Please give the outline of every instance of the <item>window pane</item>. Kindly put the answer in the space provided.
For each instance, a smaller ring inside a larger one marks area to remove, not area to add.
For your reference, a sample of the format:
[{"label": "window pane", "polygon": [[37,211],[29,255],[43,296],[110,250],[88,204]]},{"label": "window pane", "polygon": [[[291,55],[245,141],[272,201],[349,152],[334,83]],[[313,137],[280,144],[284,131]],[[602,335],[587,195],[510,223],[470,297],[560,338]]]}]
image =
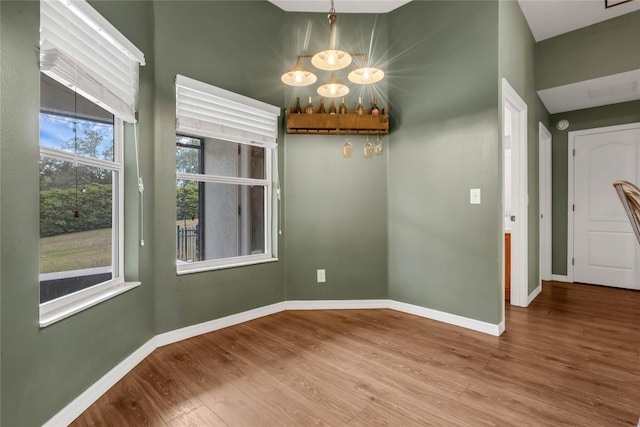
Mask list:
[{"label": "window pane", "polygon": [[71,163],[41,156],[40,165],[40,302],[45,302],[109,280],[113,278],[112,246],[113,242],[113,183],[116,178],[116,172],[105,169],[80,165],[76,167]]},{"label": "window pane", "polygon": [[266,246],[265,235],[265,187],[228,184],[196,182],[177,180],[177,190],[176,257],[179,262],[192,262],[258,254],[264,254]]},{"label": "window pane", "polygon": [[176,139],[177,143],[176,152],[176,164],[178,173],[189,173],[198,174],[202,173],[202,148],[200,139],[181,136],[177,136]]},{"label": "window pane", "polygon": [[113,135],[114,123],[114,115],[43,74],[41,75],[40,145],[82,155],[110,161],[114,161],[114,139]]},{"label": "window pane", "polygon": [[231,142],[218,140],[207,138],[204,143],[204,173],[208,175],[213,175],[246,178],[264,179],[266,175],[265,160],[265,148]]}]

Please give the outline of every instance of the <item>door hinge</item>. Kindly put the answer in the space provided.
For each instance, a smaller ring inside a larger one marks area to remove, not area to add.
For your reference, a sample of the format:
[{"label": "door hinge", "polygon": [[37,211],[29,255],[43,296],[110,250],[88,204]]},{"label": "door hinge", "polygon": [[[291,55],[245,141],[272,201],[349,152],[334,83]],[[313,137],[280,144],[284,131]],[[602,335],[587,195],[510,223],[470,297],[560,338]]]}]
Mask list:
[{"label": "door hinge", "polygon": [[575,157],[576,152],[575,147],[572,152],[574,157]]},{"label": "door hinge", "polygon": [[572,211],[576,212],[575,211],[575,204],[573,204],[572,207]]},{"label": "door hinge", "polygon": [[572,258],[572,265],[575,265],[575,258]]}]

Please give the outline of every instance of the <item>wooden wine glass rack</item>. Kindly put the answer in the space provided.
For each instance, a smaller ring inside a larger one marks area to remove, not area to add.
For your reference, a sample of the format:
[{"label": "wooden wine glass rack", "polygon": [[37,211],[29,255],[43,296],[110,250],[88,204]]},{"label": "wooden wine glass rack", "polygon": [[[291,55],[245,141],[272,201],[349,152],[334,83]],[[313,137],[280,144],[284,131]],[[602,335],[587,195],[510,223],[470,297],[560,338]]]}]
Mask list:
[{"label": "wooden wine glass rack", "polygon": [[286,115],[286,130],[288,134],[343,135],[386,135],[389,131],[389,116],[380,114],[378,115],[364,114],[360,115],[351,110],[346,114],[320,114],[316,113],[312,114],[300,114],[294,113],[289,109]]}]

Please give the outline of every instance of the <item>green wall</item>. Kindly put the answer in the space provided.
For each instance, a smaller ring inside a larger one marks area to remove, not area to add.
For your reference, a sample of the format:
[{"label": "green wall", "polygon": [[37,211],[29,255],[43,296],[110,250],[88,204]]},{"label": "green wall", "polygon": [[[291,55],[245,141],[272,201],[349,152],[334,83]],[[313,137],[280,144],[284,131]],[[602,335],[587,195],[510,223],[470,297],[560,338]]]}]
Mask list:
[{"label": "green wall", "polygon": [[[366,104],[378,96],[380,106],[391,106],[392,134],[384,139],[385,155],[366,160],[362,155],[363,137],[350,137],[355,150],[351,159],[341,158],[342,136],[280,135],[280,163],[284,194],[283,235],[279,240],[279,262],[177,276],[175,270],[175,74],[181,74],[276,105],[289,105],[312,91],[285,89],[278,78],[296,54],[317,51],[328,42],[327,15],[286,13],[265,1],[95,1],[94,6],[145,53],[147,66],[141,68],[139,114],[141,166],[145,182],[145,247],[138,247],[138,214],[131,127],[126,127],[126,278],[142,280],[142,286],[46,328],[38,328],[38,114],[38,2],[0,2],[1,35],[0,205],[2,296],[0,305],[2,425],[40,425],[154,335],[288,299],[348,299],[389,298],[492,323],[500,323],[501,152],[499,137],[499,79],[504,74],[530,107],[529,192],[537,195],[537,121],[546,121],[546,111],[532,93],[532,42],[516,4],[494,1],[415,1],[387,15],[338,15],[338,45],[349,51],[368,51],[373,30],[372,54],[387,71],[388,79],[373,92],[355,89],[346,100],[351,109],[360,94]],[[530,227],[530,291],[537,279],[537,220]],[[469,205],[469,188],[482,188],[482,205]],[[326,268],[327,284],[315,284],[315,270]],[[307,49],[297,43],[304,37],[308,22],[313,36]],[[536,204],[530,207],[529,217],[538,219]]]},{"label": "green wall", "polygon": [[154,3],[155,108],[154,181],[153,209],[155,213],[153,225],[154,247],[154,319],[157,334],[284,300],[284,253],[280,250],[280,261],[271,263],[177,276],[175,268],[175,75],[180,74],[275,105],[281,105],[283,101],[283,89],[279,77],[282,73],[282,56],[284,12],[266,1],[159,1]]},{"label": "green wall", "polygon": [[[640,10],[536,43],[536,88],[540,90],[604,76],[640,69]],[[555,114],[550,117],[550,123],[554,125],[562,118],[568,119],[571,124],[568,130],[559,131],[553,126],[548,127],[552,133],[552,216],[552,273],[558,275],[567,275],[567,237],[568,131],[580,130],[640,121],[640,116],[638,112],[639,101],[635,101],[569,112]]]},{"label": "green wall", "polygon": [[[384,138],[385,150],[384,155],[367,159],[361,154],[365,136],[349,136],[354,149],[352,157],[348,159],[341,157],[344,136],[285,135],[286,198],[285,203],[286,292],[287,300],[387,298],[387,157],[389,136]],[[373,47],[370,57],[378,64],[385,62],[387,49],[387,20],[385,15],[368,15],[340,14],[336,22],[338,35],[337,47],[352,52],[368,52],[371,34],[373,33]],[[298,42],[304,39],[304,30],[311,28],[310,44],[305,51],[314,52],[328,48],[329,25],[325,14],[287,13],[285,39],[285,53],[282,70],[293,67],[296,55],[304,53],[305,48]],[[359,95],[363,100],[363,105],[369,106],[373,97],[378,97],[379,107],[386,106],[386,84],[384,80],[374,87],[351,85],[351,91],[346,98],[348,108],[354,108]],[[331,75],[318,72],[318,84],[302,88],[287,88],[284,105],[294,105],[297,96],[305,106],[310,95],[316,107],[320,97],[314,92],[319,84]],[[319,267],[326,270],[327,282],[323,284],[316,283],[316,271]],[[347,72],[338,72],[337,78],[347,82]],[[327,98],[324,105],[330,106]]]},{"label": "green wall", "polygon": [[[85,389],[153,336],[152,298],[153,292],[149,265],[144,263],[149,257],[151,244],[139,251],[135,241],[138,234],[135,220],[127,224],[125,248],[126,259],[140,260],[127,265],[126,276],[129,280],[141,279],[142,286],[43,329],[38,324],[39,279],[38,270],[39,217],[38,212],[38,141],[39,73],[37,49],[39,41],[39,3],[34,1],[2,1],[0,85],[2,96],[0,140],[1,158],[0,172],[2,235],[0,253],[2,264],[1,337],[3,350],[1,365],[2,425],[39,425],[46,421]],[[151,89],[153,69],[152,40],[152,4],[145,2],[100,2],[99,9],[139,47],[146,53],[149,67],[141,71],[140,116],[141,142],[146,154],[153,143],[149,129],[153,126]],[[137,218],[137,206],[127,196],[126,218]],[[126,190],[136,195],[135,179],[127,179]],[[145,159],[141,165],[144,175],[151,176],[150,162]],[[127,145],[131,144],[131,131],[127,129]],[[127,160],[126,170],[131,171],[131,162]]]},{"label": "green wall", "polygon": [[640,10],[606,21],[602,22],[539,42],[536,46],[536,88],[540,90],[633,70],[640,69]]},{"label": "green wall", "polygon": [[[388,67],[393,130],[389,158],[388,184],[389,234],[389,298],[496,324],[501,321],[500,284],[500,221],[501,217],[500,148],[498,132],[498,1],[412,2],[389,14],[390,51],[400,53]],[[470,188],[481,188],[482,205],[469,205]]]},{"label": "green wall", "polygon": [[552,215],[552,270],[553,274],[562,275],[567,275],[567,245],[568,169],[568,132],[623,124],[640,122],[640,101],[628,102],[587,109],[555,114],[551,115],[550,121],[554,124],[563,119],[567,119],[571,125],[564,131],[559,131],[555,127],[550,128],[552,135],[552,204],[553,208]]},{"label": "green wall", "polygon": [[548,113],[537,94],[535,86],[535,41],[522,12],[516,0],[499,1],[499,70],[501,78],[505,78],[525,102],[528,106],[527,139],[528,194],[529,198],[528,213],[528,289],[529,295],[540,284],[539,265],[539,145],[538,131],[540,121],[548,128]]}]

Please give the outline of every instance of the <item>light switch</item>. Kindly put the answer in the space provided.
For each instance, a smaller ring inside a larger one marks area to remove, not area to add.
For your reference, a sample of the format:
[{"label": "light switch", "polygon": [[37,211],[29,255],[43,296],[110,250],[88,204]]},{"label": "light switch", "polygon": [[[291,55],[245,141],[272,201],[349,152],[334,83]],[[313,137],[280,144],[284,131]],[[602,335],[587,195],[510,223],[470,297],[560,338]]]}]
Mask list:
[{"label": "light switch", "polygon": [[326,276],[325,269],[318,269],[317,272],[317,283],[325,283],[326,281]]},{"label": "light switch", "polygon": [[470,189],[470,204],[480,204],[481,202],[481,191],[478,187],[478,189]]}]

